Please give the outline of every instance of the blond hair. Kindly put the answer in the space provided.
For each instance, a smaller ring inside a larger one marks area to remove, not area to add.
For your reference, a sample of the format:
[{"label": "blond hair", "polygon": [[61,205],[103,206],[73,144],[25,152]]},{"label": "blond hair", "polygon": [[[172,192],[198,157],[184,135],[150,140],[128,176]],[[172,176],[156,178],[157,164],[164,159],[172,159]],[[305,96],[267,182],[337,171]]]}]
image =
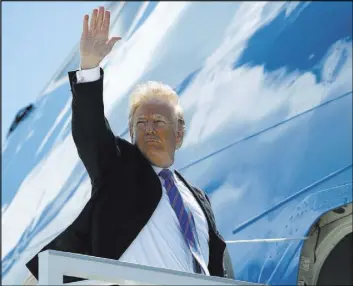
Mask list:
[{"label": "blond hair", "polygon": [[[175,115],[177,122],[176,126],[176,131],[181,131],[183,137],[185,130],[185,122],[184,117],[183,110],[179,102],[179,98],[176,92],[168,85],[161,82],[151,81],[147,81],[146,83],[140,84],[135,87],[132,91],[130,95],[129,114],[129,126],[130,130],[133,130],[133,116],[139,106],[144,102],[154,99],[161,100],[171,105],[174,109]],[[181,142],[177,148],[181,147]]]}]

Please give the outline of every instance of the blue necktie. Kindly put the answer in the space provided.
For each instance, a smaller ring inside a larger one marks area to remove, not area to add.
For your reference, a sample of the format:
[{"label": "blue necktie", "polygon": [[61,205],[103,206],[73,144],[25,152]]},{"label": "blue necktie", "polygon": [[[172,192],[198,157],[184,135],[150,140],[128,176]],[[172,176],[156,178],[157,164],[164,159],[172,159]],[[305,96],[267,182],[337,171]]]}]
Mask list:
[{"label": "blue necktie", "polygon": [[164,179],[164,185],[166,189],[170,202],[179,222],[181,231],[185,240],[185,241],[194,257],[194,265],[196,273],[207,273],[207,268],[204,261],[200,251],[197,233],[193,215],[191,211],[185,206],[183,202],[182,197],[174,182],[173,175],[171,171],[167,169],[163,169],[159,174],[160,177]]}]

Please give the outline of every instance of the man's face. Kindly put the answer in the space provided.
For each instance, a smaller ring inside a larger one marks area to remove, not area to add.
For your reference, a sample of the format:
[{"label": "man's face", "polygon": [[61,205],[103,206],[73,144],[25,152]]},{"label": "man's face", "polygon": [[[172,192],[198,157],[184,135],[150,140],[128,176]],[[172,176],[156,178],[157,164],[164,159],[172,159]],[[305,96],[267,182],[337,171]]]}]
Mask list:
[{"label": "man's face", "polygon": [[176,147],[180,139],[180,135],[176,130],[176,126],[177,122],[173,108],[168,103],[158,100],[150,100],[143,103],[137,108],[133,117],[133,134],[135,143],[147,159],[154,165],[165,168],[173,164]]}]

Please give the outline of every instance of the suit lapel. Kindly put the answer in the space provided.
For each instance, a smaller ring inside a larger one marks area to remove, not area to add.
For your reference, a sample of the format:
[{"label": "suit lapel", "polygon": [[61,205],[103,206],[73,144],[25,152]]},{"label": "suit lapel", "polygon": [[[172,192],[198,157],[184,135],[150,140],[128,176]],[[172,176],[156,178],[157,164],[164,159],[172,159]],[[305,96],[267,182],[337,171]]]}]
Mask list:
[{"label": "suit lapel", "polygon": [[[137,161],[136,172],[136,179],[139,191],[138,194],[142,199],[143,197],[142,203],[144,206],[150,208],[150,212],[147,212],[151,215],[156,208],[161,199],[162,195],[162,187],[159,179],[157,175],[153,169],[150,163],[144,156],[139,149],[135,145],[136,151]],[[148,219],[151,217],[149,216]]]},{"label": "suit lapel", "polygon": [[203,192],[195,187],[191,186],[181,175],[179,172],[175,171],[176,174],[183,182],[189,189],[192,193],[202,209],[206,217],[208,225],[209,231],[209,249],[210,253],[208,267],[211,275],[215,275],[217,276],[224,277],[223,260],[225,245],[224,239],[221,236],[217,230],[215,220],[210,203]]},{"label": "suit lapel", "polygon": [[200,191],[190,185],[182,176],[179,172],[175,170],[175,172],[178,177],[192,193],[203,211],[206,217],[208,223],[209,231],[211,231],[211,230],[216,233],[216,229],[215,222],[213,218],[212,210],[210,205],[203,192]]}]

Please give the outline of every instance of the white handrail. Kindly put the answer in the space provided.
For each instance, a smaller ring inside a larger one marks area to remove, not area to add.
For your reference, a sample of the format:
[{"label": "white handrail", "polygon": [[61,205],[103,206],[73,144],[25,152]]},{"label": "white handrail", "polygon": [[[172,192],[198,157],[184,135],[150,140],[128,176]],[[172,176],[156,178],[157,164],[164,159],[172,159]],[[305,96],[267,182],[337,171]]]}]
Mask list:
[{"label": "white handrail", "polygon": [[[120,285],[136,285],[141,284],[145,285],[149,284],[160,285],[261,285],[259,284],[233,280],[219,277],[201,275],[141,265],[123,262],[111,259],[90,256],[73,253],[64,252],[52,250],[47,250],[39,253],[39,281],[38,285],[63,285],[63,276],[65,275],[98,281],[110,283],[116,283]],[[92,285],[92,282],[86,280],[81,282],[69,283],[72,285]]]}]

